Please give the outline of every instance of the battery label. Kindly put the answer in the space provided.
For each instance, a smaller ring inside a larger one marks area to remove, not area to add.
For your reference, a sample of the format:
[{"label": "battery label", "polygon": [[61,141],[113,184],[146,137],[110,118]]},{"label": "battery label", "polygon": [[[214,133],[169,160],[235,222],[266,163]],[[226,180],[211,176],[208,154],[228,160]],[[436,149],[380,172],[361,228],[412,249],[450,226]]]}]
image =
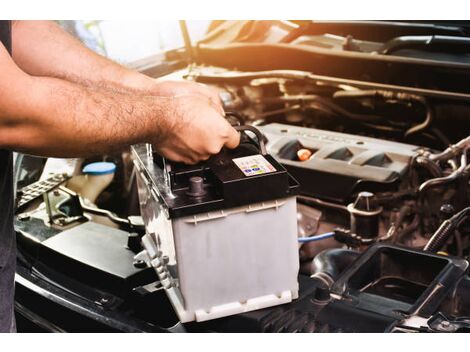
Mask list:
[{"label": "battery label", "polygon": [[233,161],[237,166],[244,174],[246,176],[250,176],[275,172],[276,170],[263,156],[258,154],[259,155],[255,155],[233,159]]}]

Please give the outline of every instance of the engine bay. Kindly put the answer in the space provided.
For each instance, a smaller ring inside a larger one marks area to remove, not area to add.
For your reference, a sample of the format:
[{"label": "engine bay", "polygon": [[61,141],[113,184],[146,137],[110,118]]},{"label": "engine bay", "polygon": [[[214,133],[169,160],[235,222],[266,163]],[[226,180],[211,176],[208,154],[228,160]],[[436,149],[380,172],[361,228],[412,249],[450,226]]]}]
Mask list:
[{"label": "engine bay", "polygon": [[[356,332],[433,331],[469,331],[470,323],[468,261],[470,257],[470,165],[468,161],[470,146],[469,126],[470,103],[463,100],[381,88],[367,89],[350,84],[315,79],[297,71],[242,72],[213,67],[196,66],[161,78],[184,78],[209,85],[218,90],[231,124],[235,126],[254,126],[260,131],[268,153],[300,183],[297,204],[297,230],[299,258],[299,298],[288,304],[201,323],[183,324],[186,331]],[[17,215],[15,224],[18,235],[18,246],[24,273],[54,284],[99,307],[94,312],[104,310],[120,316],[114,319],[140,320],[143,329],[170,329],[179,323],[152,268],[135,256],[142,250],[141,242],[145,229],[139,205],[135,166],[130,152],[87,159],[65,160],[44,159],[22,156],[17,159]],[[114,163],[113,177],[94,198],[83,196],[82,168],[97,162]],[[260,138],[247,131],[247,137],[254,140]]]}]

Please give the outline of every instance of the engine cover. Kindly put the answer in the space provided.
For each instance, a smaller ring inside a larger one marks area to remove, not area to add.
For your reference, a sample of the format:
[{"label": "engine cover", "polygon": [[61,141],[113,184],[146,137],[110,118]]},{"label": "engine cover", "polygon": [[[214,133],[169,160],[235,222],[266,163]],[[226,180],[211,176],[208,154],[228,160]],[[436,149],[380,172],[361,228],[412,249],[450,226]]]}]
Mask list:
[{"label": "engine cover", "polygon": [[[419,147],[411,145],[372,138],[322,130],[274,123],[259,128],[268,139],[267,148],[269,153],[278,159],[301,185],[301,194],[342,203],[350,202],[353,194],[365,190],[376,192],[395,190],[407,171],[412,157],[416,155]],[[300,161],[296,153],[301,149],[307,149],[313,154],[308,160]]]}]

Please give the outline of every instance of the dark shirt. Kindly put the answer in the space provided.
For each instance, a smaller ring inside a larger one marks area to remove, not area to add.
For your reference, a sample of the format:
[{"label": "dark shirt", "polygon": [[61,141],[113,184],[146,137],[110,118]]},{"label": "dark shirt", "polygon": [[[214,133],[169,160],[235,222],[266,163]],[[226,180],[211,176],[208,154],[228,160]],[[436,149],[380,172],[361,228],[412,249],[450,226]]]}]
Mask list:
[{"label": "dark shirt", "polygon": [[[12,151],[0,150],[0,332],[6,332],[14,330],[13,315],[13,303],[14,269],[16,257],[15,250],[16,246],[13,228],[13,179],[12,175],[13,165]],[[11,42],[11,21],[0,21],[0,41],[11,54],[12,47]]]}]

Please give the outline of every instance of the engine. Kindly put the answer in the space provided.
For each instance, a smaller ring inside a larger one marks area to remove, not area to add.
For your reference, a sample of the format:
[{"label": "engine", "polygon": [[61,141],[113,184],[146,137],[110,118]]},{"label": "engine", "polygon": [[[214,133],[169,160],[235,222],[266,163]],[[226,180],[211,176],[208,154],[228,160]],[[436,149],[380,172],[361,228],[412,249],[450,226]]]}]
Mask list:
[{"label": "engine", "polygon": [[[296,330],[345,331],[414,331],[418,330],[455,331],[469,328],[461,324],[469,313],[468,305],[458,301],[467,288],[468,279],[466,275],[470,250],[469,233],[469,217],[470,213],[468,152],[470,147],[468,123],[463,123],[463,131],[455,132],[456,121],[448,116],[448,103],[414,94],[377,90],[363,90],[353,87],[303,80],[294,74],[280,71],[267,73],[218,75],[226,78],[221,85],[217,75],[200,73],[194,78],[202,82],[218,83],[225,98],[226,109],[235,111],[236,123],[251,123],[257,126],[265,136],[269,153],[275,156],[298,181],[301,188],[298,198],[298,230],[301,271],[319,284],[310,297],[318,304],[307,316],[304,310],[285,310],[263,327],[270,331]],[[315,329],[307,323],[301,328],[297,319],[305,319],[318,325]],[[469,107],[461,107],[460,115]],[[287,319],[281,325],[279,319]]]},{"label": "engine", "polygon": [[[231,125],[255,125],[264,137],[245,132],[253,141],[263,137],[267,150],[300,184],[300,194],[297,199],[298,245],[300,255],[299,298],[290,304],[196,325],[193,330],[242,331],[248,326],[248,331],[467,331],[470,327],[470,280],[467,274],[470,251],[470,165],[468,161],[470,146],[468,123],[470,104],[404,91],[362,88],[349,84],[313,78],[295,71],[272,71],[252,73],[232,72],[214,68],[194,67],[186,78],[210,85],[219,91]],[[54,264],[62,260],[58,253],[77,265],[93,267],[93,281],[103,290],[119,286],[115,294],[126,300],[129,295],[138,295],[131,301],[144,302],[135,314],[147,315],[148,301],[162,304],[148,281],[156,279],[142,261],[132,259],[142,248],[139,240],[144,234],[139,212],[134,170],[130,153],[80,160],[81,166],[104,159],[117,165],[115,180],[89,204],[69,189],[74,183],[60,171],[35,195],[28,191],[39,187],[23,187],[18,210],[17,230],[28,234],[24,241],[40,242],[49,255],[54,251]],[[106,252],[107,256],[89,256],[86,247],[78,253],[64,253],[77,246],[88,246],[88,241],[76,236],[84,227],[94,238],[93,253]],[[18,174],[18,189],[33,181],[22,177],[41,174],[42,163],[30,162],[22,166],[28,173]],[[61,199],[32,207],[31,201],[46,192]],[[115,261],[128,263],[132,270],[123,267],[116,273]],[[48,217],[52,219],[46,230],[36,228]],[[100,242],[104,232],[109,243]],[[113,279],[110,285],[105,284],[110,275]],[[60,235],[65,241],[57,244]]]},{"label": "engine", "polygon": [[[251,123],[259,128],[265,136],[269,152],[279,160],[301,185],[301,194],[298,198],[299,206],[299,238],[334,231],[336,241],[349,247],[362,248],[376,242],[388,242],[418,249],[426,248],[461,257],[468,256],[469,245],[467,237],[460,233],[439,244],[429,242],[443,221],[459,214],[466,219],[465,210],[469,204],[468,184],[470,167],[467,162],[467,155],[470,144],[468,133],[468,123],[449,117],[449,103],[408,93],[377,90],[363,90],[355,87],[315,81],[310,82],[289,71],[274,71],[265,73],[216,74],[200,73],[194,74],[194,79],[203,82],[217,83],[227,110],[236,112],[236,123]],[[315,253],[307,239],[301,250],[308,257],[313,257]],[[458,113],[454,105],[454,116],[463,116],[469,107],[461,105]],[[463,126],[458,132],[456,125]]]}]

